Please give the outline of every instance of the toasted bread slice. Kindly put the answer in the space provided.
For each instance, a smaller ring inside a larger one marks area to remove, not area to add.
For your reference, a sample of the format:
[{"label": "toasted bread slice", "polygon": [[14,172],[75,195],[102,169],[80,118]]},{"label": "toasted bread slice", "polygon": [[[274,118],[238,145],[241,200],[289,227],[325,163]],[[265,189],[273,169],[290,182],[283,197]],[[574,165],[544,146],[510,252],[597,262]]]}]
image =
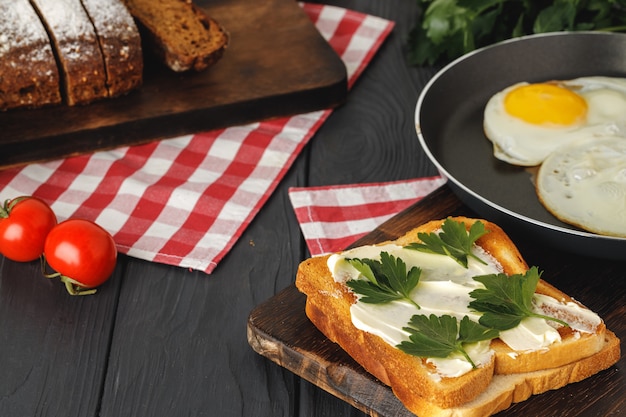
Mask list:
[{"label": "toasted bread slice", "polygon": [[[552,344],[546,349],[532,351],[516,352],[495,338],[490,347],[495,351],[494,360],[457,377],[433,378],[432,367],[425,359],[412,356],[391,345],[378,336],[353,326],[351,315],[351,307],[358,298],[344,283],[335,281],[327,263],[329,256],[320,256],[303,261],[299,267],[296,279],[296,287],[307,296],[306,307],[307,316],[329,339],[337,343],[370,373],[389,386],[403,403],[413,411],[411,404],[426,404],[434,409],[450,409],[461,406],[477,398],[491,386],[494,374],[517,374],[520,378],[532,371],[538,371],[571,365],[585,358],[592,357],[604,348],[606,331],[603,322],[590,333],[575,332],[568,328],[560,329],[561,341]],[[498,261],[503,272],[509,275],[524,273],[529,269],[517,248],[501,228],[490,222],[481,220],[489,233],[477,240],[476,244]],[[418,227],[394,241],[380,244],[394,243],[401,246],[417,241],[418,232],[437,232],[445,220],[435,220]],[[576,302],[541,279],[536,291],[564,302]],[[476,220],[458,216],[452,220],[464,222],[468,229]]]},{"label": "toasted bread slice", "polygon": [[[575,332],[569,327],[562,327],[558,329],[561,336],[561,342],[551,345],[549,350],[541,350],[521,352],[515,352],[499,339],[494,339],[491,344],[496,353],[496,365],[495,370],[496,374],[507,374],[521,372],[530,372],[543,369],[563,366],[576,360],[590,356],[601,350],[605,343],[604,337],[606,330],[605,322],[593,323],[585,320],[585,316],[576,316],[565,311],[557,312],[545,311],[547,315],[557,316],[571,323],[577,321],[590,331],[586,332]],[[550,296],[560,301],[574,304],[583,309],[587,307],[540,279],[537,288],[536,293]]]},{"label": "toasted bread slice", "polygon": [[611,331],[606,331],[600,351],[588,357],[563,366],[543,370],[505,375],[495,375],[486,390],[473,400],[458,407],[442,408],[417,396],[401,399],[407,408],[420,417],[486,417],[508,408],[513,404],[524,401],[534,395],[561,388],[568,384],[578,382],[608,368],[617,362],[621,356],[620,341]]},{"label": "toasted bread slice", "polygon": [[490,383],[494,372],[495,355],[489,364],[457,378],[445,378],[437,381],[430,377],[423,359],[406,354],[385,342],[377,336],[345,324],[345,314],[350,314],[349,309],[330,312],[331,307],[339,305],[334,300],[308,299],[306,303],[306,314],[319,330],[331,340],[339,345],[366,370],[392,389],[395,395],[405,404],[415,398],[446,408],[462,404],[475,397],[485,390]]}]

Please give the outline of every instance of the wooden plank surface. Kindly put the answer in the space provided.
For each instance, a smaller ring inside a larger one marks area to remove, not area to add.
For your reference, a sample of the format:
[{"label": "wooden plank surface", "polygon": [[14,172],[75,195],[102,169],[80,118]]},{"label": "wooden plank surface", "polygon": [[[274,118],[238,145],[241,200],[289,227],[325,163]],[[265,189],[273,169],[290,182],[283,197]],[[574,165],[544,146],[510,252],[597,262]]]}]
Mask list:
[{"label": "wooden plank surface", "polygon": [[39,261],[19,264],[0,256],[0,416],[96,416],[100,403],[101,384],[106,374],[110,343],[113,330],[123,267],[122,260],[108,282],[99,289],[97,297],[73,297],[68,295],[63,284],[57,279],[47,279],[42,274]]},{"label": "wooden plank surface", "polygon": [[367,181],[387,181],[437,173],[419,147],[413,121],[414,106],[420,86],[435,72],[429,68],[421,72],[405,66],[403,51],[406,33],[415,15],[415,2],[411,0],[357,0],[335,2],[336,5],[400,21],[349,94],[345,103],[338,107],[320,129],[239,241],[210,276],[199,273],[129,259],[122,287],[107,376],[104,382],[100,417],[134,416],[139,417],[170,416],[174,415],[235,417],[240,416],[270,417],[285,416],[363,416],[357,409],[269,361],[251,349],[246,338],[248,314],[258,305],[293,283],[297,265],[306,255],[306,249],[287,193],[289,187]]},{"label": "wooden plank surface", "polygon": [[[367,413],[373,416],[409,416],[413,415],[398,401],[389,388],[366,372],[337,345],[331,342],[308,320],[304,311],[305,298],[293,285],[252,310],[248,325],[248,339],[253,350]],[[613,286],[611,280],[613,271],[623,267],[625,263],[579,259],[580,265],[570,261],[568,271],[554,269],[562,267],[558,260],[558,254],[544,249],[539,252],[541,260],[537,265],[545,271],[544,278],[596,311],[604,318],[608,328],[614,331],[622,340],[626,340],[626,324],[623,319],[626,314],[626,283],[622,281]],[[545,415],[594,416],[619,415],[626,407],[626,376],[617,370],[626,367],[626,357],[622,356],[618,364],[579,383],[570,385],[558,390],[535,396],[506,410],[503,414],[510,416]],[[391,219],[357,242],[353,246],[376,243],[398,237],[419,224],[453,215],[477,216],[460,203],[448,187],[444,186],[407,210]],[[563,397],[588,398],[584,401],[562,401]],[[593,272],[594,280],[590,284],[589,277]],[[571,261],[572,255],[564,254]]]},{"label": "wooden plank surface", "polygon": [[[247,317],[252,308],[292,282],[295,265],[302,256],[302,245],[293,243],[299,241],[299,230],[286,210],[289,204],[285,197],[286,188],[282,188],[270,200],[230,253],[210,276],[198,271],[194,271],[130,259],[121,292],[107,375],[103,388],[101,410],[97,417],[212,416],[228,417],[249,416],[261,417],[294,416],[298,402],[293,396],[300,386],[294,375],[266,361],[251,349],[246,340]],[[293,184],[302,171],[296,168],[280,187]]]},{"label": "wooden plank surface", "polygon": [[344,101],[346,94],[346,70],[341,60],[325,41],[298,4],[292,0],[198,0],[197,4],[222,24],[231,35],[230,44],[219,63],[205,71],[177,74],[146,56],[143,87],[123,97],[101,101],[85,106],[70,107],[65,105],[32,110],[12,110],[0,113],[0,167],[45,160],[206,130],[333,107]]}]

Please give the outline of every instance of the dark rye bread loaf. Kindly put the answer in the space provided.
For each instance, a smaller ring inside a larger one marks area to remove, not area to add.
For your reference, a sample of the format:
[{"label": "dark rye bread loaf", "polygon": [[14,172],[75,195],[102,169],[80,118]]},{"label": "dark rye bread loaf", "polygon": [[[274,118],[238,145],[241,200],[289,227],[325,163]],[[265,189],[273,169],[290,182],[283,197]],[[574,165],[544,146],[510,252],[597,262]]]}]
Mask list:
[{"label": "dark rye bread loaf", "polygon": [[104,60],[106,75],[106,84],[109,96],[114,97],[124,94],[142,85],[143,61],[140,35],[132,17],[123,3],[119,0],[81,0],[83,5],[95,28]]},{"label": "dark rye bread loaf", "polygon": [[10,108],[37,107],[61,103],[61,96],[59,86],[59,76],[53,53],[48,36],[38,16],[28,0],[11,0],[0,2],[0,110],[5,110]]},{"label": "dark rye bread loaf", "polygon": [[201,71],[216,63],[222,56],[229,43],[229,35],[216,20],[206,15],[203,11],[188,0],[124,0],[130,12],[138,23],[144,40],[162,62],[174,71],[181,72],[190,70]]},{"label": "dark rye bread loaf", "polygon": [[[143,81],[143,41],[152,46],[165,64],[175,71],[202,70],[212,65],[220,59],[229,42],[229,36],[219,24],[188,0],[45,0],[2,1],[0,8],[0,111],[20,107],[37,107],[47,104],[57,104],[62,101],[69,105],[87,104],[102,98],[119,96],[139,87]],[[142,26],[146,39],[142,39],[136,22]]]},{"label": "dark rye bread loaf", "polygon": [[140,35],[132,17],[121,0],[16,0],[0,2],[0,110],[28,107],[34,108],[64,102],[69,105],[85,104],[107,97],[115,97],[133,90],[142,84],[143,60]]}]

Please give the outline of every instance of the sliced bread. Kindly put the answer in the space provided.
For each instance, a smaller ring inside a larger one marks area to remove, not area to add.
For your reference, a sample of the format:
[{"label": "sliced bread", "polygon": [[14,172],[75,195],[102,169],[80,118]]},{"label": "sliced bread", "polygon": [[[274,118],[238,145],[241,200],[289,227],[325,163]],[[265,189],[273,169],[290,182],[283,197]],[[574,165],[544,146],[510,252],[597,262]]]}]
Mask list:
[{"label": "sliced bread", "polygon": [[61,96],[59,85],[59,75],[52,49],[47,33],[38,16],[28,0],[0,1],[0,110],[23,107],[30,108],[61,103]]},{"label": "sliced bread", "polygon": [[[539,280],[535,293],[551,297],[558,307],[573,317],[563,317],[562,312],[542,311],[547,315],[576,323],[576,331],[569,327],[559,327],[559,340],[540,348],[527,351],[515,351],[497,338],[492,340],[489,347],[493,352],[491,359],[459,376],[437,376],[436,362],[405,353],[372,331],[358,329],[352,319],[352,308],[359,298],[341,279],[334,278],[328,255],[305,260],[299,266],[296,281],[297,288],[307,296],[305,312],[314,325],[331,340],[337,343],[370,373],[389,386],[406,407],[421,417],[442,416],[483,416],[507,407],[511,402],[525,399],[528,395],[559,387],[569,382],[588,376],[612,365],[619,357],[619,342],[615,344],[614,337],[595,314],[543,280]],[[529,269],[517,248],[501,228],[490,222],[481,220],[488,232],[475,242],[486,258],[493,258],[498,269],[507,275],[522,274]],[[418,233],[438,233],[445,220],[436,220],[415,228],[393,242],[384,242],[367,250],[374,254],[381,245],[403,246],[418,241]],[[463,223],[467,229],[478,220],[458,216],[450,220]],[[452,273],[441,280],[456,279]],[[479,401],[481,405],[472,405],[472,401]],[[435,271],[432,266],[423,266]]]},{"label": "sliced bread", "polygon": [[64,96],[66,103],[70,106],[89,103],[108,96],[108,91],[106,87],[106,74],[103,58],[93,24],[79,0],[30,0],[46,27],[55,49],[60,69]]},{"label": "sliced bread", "polygon": [[135,89],[142,84],[143,76],[143,61],[141,39],[137,26],[125,5],[119,0],[81,0],[84,7],[94,26],[104,60],[106,76],[106,85],[109,97],[117,97]]},{"label": "sliced bread", "polygon": [[219,23],[190,1],[184,0],[124,0],[131,14],[136,20],[141,30],[144,41],[162,61],[166,65],[174,71],[181,72],[190,70],[201,71],[216,63],[222,56],[229,43],[229,35]]}]

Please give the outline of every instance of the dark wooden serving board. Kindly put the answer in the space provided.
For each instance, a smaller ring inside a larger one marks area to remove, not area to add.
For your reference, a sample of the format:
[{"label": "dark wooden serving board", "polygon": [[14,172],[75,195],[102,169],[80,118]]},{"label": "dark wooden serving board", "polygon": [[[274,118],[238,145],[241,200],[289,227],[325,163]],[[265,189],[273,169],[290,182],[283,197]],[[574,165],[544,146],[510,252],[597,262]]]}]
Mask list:
[{"label": "dark wooden serving board", "polygon": [[[413,416],[393,394],[390,389],[365,371],[338,346],[321,334],[307,318],[304,311],[305,297],[292,285],[257,307],[250,314],[248,324],[248,341],[255,351],[372,416],[391,416],[406,417]],[[583,258],[543,247],[520,236],[512,236],[529,264],[543,266],[544,277],[561,289],[577,298],[604,318],[608,328],[614,331],[621,340],[626,340],[626,284],[623,279],[625,263]],[[626,411],[626,378],[623,371],[626,366],[626,358],[623,354],[620,362],[615,366],[583,381],[560,389],[535,396],[504,411],[498,415],[522,417],[533,416],[619,416]],[[396,238],[417,225],[433,219],[444,218],[449,215],[475,215],[462,204],[446,185],[385,223],[352,245],[356,246],[375,243]],[[589,282],[589,276],[594,276],[593,282]],[[544,274],[551,272],[549,279]]]},{"label": "dark wooden serving board", "polygon": [[0,113],[0,168],[36,161],[42,161],[105,149],[267,119],[334,107],[345,99],[347,88],[346,69],[341,60],[323,38],[299,5],[294,0],[196,0],[197,4],[224,26],[231,35],[230,44],[223,57],[215,66],[199,73],[177,74],[146,57],[143,87],[126,96],[79,107],[59,106],[33,110],[13,110]]}]

